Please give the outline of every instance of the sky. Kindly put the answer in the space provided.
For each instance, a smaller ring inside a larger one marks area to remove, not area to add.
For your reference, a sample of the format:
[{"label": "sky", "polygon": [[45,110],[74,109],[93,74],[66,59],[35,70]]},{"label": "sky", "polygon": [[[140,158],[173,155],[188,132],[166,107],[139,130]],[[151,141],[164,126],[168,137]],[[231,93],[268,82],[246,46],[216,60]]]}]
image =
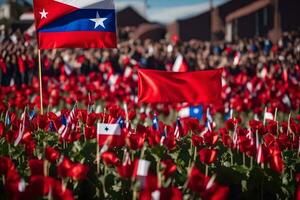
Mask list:
[{"label": "sky", "polygon": [[[147,16],[150,20],[168,23],[176,20],[177,19],[181,19],[199,14],[208,10],[209,10],[210,6],[209,1],[207,0],[149,0],[149,4],[150,6],[147,13]],[[225,0],[214,0],[214,6],[219,5],[225,2]]]},{"label": "sky", "polygon": [[[115,0],[116,6],[119,10],[129,5],[133,5],[141,13],[151,21],[155,21],[163,23],[169,23],[178,19],[182,19],[202,13],[209,9],[209,0]],[[213,0],[214,5],[218,5],[223,3],[228,0]],[[0,3],[4,1],[5,0],[0,0]],[[32,2],[32,0],[28,0],[26,1]],[[145,2],[147,1],[147,7]]]}]

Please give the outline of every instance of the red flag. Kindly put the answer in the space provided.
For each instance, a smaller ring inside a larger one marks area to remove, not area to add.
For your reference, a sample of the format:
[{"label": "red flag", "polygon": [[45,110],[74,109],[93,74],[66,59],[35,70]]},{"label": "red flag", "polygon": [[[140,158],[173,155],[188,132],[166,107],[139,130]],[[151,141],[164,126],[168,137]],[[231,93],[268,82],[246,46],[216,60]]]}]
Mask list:
[{"label": "red flag", "polygon": [[138,72],[139,77],[138,82],[139,88],[138,90],[139,102],[150,103],[180,103],[185,102],[193,104],[204,104],[202,103],[221,105],[221,94],[222,86],[221,79],[222,69],[191,72],[170,72],[151,70],[141,70],[141,68]]}]

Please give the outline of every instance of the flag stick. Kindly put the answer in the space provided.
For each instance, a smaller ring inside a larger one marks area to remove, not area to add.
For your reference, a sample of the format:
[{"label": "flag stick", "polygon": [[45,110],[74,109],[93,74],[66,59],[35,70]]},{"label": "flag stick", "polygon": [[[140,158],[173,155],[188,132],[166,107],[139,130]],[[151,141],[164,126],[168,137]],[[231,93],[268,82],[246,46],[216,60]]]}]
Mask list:
[{"label": "flag stick", "polygon": [[42,50],[38,49],[38,63],[39,67],[38,65],[39,69],[39,80],[40,96],[40,114],[44,115],[42,114],[44,114],[43,109],[43,97],[42,82],[42,74],[41,59],[41,51]]},{"label": "flag stick", "polygon": [[287,135],[289,134],[290,128],[290,124],[291,116],[291,112],[289,113],[288,122]]},{"label": "flag stick", "polygon": [[274,121],[277,121],[277,117],[278,109],[276,106],[275,112]]},{"label": "flag stick", "polygon": [[266,121],[266,117],[267,107],[265,107],[263,121],[263,125],[265,126]]}]

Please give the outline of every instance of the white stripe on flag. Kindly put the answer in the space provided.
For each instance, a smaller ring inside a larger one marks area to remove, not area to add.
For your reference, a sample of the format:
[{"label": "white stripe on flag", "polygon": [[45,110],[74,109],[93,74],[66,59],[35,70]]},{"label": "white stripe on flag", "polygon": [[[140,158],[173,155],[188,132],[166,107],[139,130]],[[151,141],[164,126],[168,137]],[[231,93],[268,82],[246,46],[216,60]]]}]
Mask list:
[{"label": "white stripe on flag", "polygon": [[268,119],[269,120],[273,120],[273,114],[269,112],[266,112],[264,117],[266,121]]},{"label": "white stripe on flag", "polygon": [[160,200],[160,191],[159,190],[155,190],[155,191],[151,193],[151,199],[154,200]]},{"label": "white stripe on flag", "polygon": [[180,135],[180,133],[178,125],[177,124],[174,132],[175,139],[176,137],[178,139]]},{"label": "white stripe on flag", "polygon": [[147,176],[148,174],[148,173],[150,166],[150,161],[145,160],[141,159],[138,161],[137,176]]},{"label": "white stripe on flag", "polygon": [[23,136],[25,129],[26,112],[26,109],[25,109],[23,114],[22,115],[21,119],[22,121],[20,125],[19,130],[18,136],[15,141],[14,144],[14,146],[17,146],[20,142],[23,137]]},{"label": "white stripe on flag", "polygon": [[114,5],[113,0],[55,0],[55,1],[75,7],[81,9],[114,9]]},{"label": "white stripe on flag", "polygon": [[121,134],[121,130],[119,124],[110,124],[102,123],[98,123],[97,126],[97,134],[99,135],[103,135],[120,136]]},{"label": "white stripe on flag", "polygon": [[260,165],[262,163],[262,159],[261,161],[262,157],[262,145],[259,145],[258,151],[257,154],[257,161]]},{"label": "white stripe on flag", "polygon": [[188,107],[187,107],[180,109],[180,111],[178,112],[178,116],[181,118],[185,118],[190,117],[190,108]]}]

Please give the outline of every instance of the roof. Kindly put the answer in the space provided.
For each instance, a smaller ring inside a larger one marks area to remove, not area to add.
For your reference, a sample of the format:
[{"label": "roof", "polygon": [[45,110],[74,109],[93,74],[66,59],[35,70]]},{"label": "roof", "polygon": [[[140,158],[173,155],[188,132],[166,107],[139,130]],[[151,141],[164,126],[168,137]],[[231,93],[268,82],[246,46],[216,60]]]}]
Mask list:
[{"label": "roof", "polygon": [[158,41],[161,39],[163,39],[166,33],[166,28],[163,26],[159,24],[141,24],[137,29],[134,34],[134,36],[136,39],[147,40],[145,39],[150,39],[153,41]]},{"label": "roof", "polygon": [[148,23],[148,20],[147,20],[142,16],[133,8],[130,6],[126,8],[117,12],[117,23],[119,27],[134,26],[136,27],[144,23]]},{"label": "roof", "polygon": [[258,0],[260,1],[256,1],[235,11],[226,16],[226,22],[229,22],[233,20],[250,14],[265,7],[271,3],[271,0]]},{"label": "roof", "polygon": [[34,16],[33,12],[25,12],[27,13],[23,13],[20,17],[19,19],[23,21],[34,21]]}]

